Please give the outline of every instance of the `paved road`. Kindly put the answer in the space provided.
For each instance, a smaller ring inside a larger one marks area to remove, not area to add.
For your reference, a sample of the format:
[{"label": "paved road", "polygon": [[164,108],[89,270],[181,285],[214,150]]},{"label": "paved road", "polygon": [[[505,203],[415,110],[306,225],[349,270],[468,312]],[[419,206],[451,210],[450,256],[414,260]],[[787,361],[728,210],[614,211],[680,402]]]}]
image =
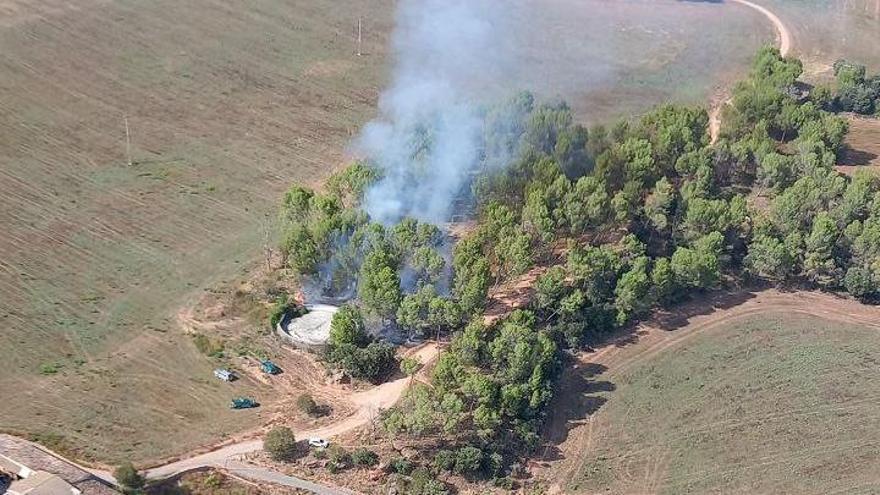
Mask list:
[{"label": "paved road", "polygon": [[297,478],[285,475],[269,469],[249,465],[236,461],[230,461],[225,464],[225,469],[231,473],[237,476],[256,481],[281,485],[310,491],[318,495],[355,495],[358,493],[340,488],[334,488],[317,484]]}]

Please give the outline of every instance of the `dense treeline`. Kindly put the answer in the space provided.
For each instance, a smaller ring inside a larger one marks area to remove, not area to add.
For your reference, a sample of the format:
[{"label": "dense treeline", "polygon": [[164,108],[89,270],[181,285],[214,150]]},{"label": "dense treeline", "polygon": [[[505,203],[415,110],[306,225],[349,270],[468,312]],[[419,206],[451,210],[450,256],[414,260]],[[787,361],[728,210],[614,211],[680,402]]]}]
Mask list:
[{"label": "dense treeline", "polygon": [[[635,121],[587,129],[575,123],[570,109],[563,103],[538,103],[526,92],[485,111],[484,161],[472,185],[479,228],[456,243],[450,261],[445,254],[444,236],[436,228],[407,219],[392,228],[374,224],[357,209],[357,199],[376,174],[362,163],[343,173],[324,196],[295,188],[285,200],[284,217],[289,220],[285,248],[291,266],[306,274],[317,274],[326,266],[345,266],[343,281],[334,275],[331,284],[358,286],[357,302],[342,314],[366,317],[419,334],[452,333],[452,341],[432,372],[430,385],[415,385],[383,421],[393,439],[405,434],[430,440],[434,448],[422,461],[431,469],[492,478],[506,485],[520,455],[538,445],[540,429],[567,349],[577,349],[663,305],[736,279],[755,278],[849,292],[859,298],[875,298],[880,286],[880,186],[871,174],[841,175],[833,168],[847,130],[846,121],[830,112],[845,101],[845,83],[835,97],[823,89],[812,90],[798,81],[803,68],[798,60],[782,58],[773,47],[760,50],[748,78],[736,86],[731,104],[725,109],[720,140],[710,145],[706,110],[666,104]],[[536,265],[540,271],[531,305],[491,324],[482,318],[490,287],[518,278]],[[848,65],[839,67],[838,77],[856,86],[876,83]],[[506,167],[493,161],[506,156]]]}]

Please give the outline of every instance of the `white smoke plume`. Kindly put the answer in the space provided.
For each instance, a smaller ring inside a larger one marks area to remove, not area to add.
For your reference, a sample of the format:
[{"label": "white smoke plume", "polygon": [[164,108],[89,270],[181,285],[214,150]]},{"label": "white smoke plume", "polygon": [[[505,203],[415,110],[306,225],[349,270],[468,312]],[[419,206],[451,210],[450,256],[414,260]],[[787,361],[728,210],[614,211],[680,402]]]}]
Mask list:
[{"label": "white smoke plume", "polygon": [[406,216],[432,223],[447,221],[450,217],[455,199],[480,159],[480,145],[483,121],[479,108],[480,99],[486,89],[507,75],[512,64],[514,52],[505,23],[505,3],[494,0],[401,0],[393,42],[395,61],[392,84],[379,99],[379,117],[365,127],[355,146],[358,153],[373,159],[385,176],[366,193],[365,208],[374,221],[393,223]]}]

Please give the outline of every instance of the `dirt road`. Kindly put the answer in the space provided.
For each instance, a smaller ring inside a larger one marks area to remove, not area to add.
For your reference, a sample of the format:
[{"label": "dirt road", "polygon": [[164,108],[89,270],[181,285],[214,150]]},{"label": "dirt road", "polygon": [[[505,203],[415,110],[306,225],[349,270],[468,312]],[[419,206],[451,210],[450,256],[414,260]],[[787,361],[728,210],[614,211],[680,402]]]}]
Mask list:
[{"label": "dirt road", "polygon": [[[654,320],[639,327],[633,332],[621,336],[595,352],[581,356],[581,365],[600,365],[607,368],[603,375],[609,380],[664,352],[670,352],[688,340],[707,331],[724,326],[742,318],[763,313],[802,314],[839,322],[862,325],[880,330],[880,308],[861,304],[856,301],[818,292],[781,292],[777,290],[754,292],[727,293],[679,307],[675,311],[658,315]],[[572,477],[580,466],[578,453],[594,449],[596,424],[602,412],[577,421],[550,421],[553,436],[570,429],[565,439],[559,446],[562,460],[543,476],[555,484],[549,493],[565,493],[563,484]]]},{"label": "dirt road", "polygon": [[766,17],[774,26],[777,32],[780,53],[784,57],[789,55],[792,45],[792,37],[791,33],[779,17],[767,8],[757,4],[748,0],[731,0],[731,1],[744,5],[757,11]]},{"label": "dirt road", "polygon": [[[748,0],[731,0],[731,1],[748,7],[760,13],[768,19],[773,25],[777,33],[779,48],[780,52],[783,57],[788,56],[791,50],[793,38],[789,30],[778,16],[767,8],[757,4]],[[723,98],[710,110],[709,117],[709,130],[711,142],[715,143],[720,133],[721,119],[721,112],[724,106],[730,104],[731,100],[728,98]]]},{"label": "dirt road", "polygon": [[[387,409],[394,405],[406,389],[411,380],[407,376],[352,395],[351,400],[357,407],[356,413],[339,421],[320,428],[295,432],[296,438],[303,439],[315,437],[330,438],[357,428],[366,424],[382,410]],[[213,451],[150,469],[146,473],[147,477],[160,479],[207,466],[222,466],[227,462],[241,455],[262,450],[262,440],[251,440],[226,446]],[[428,344],[412,354],[425,364],[434,360],[440,352],[436,344]]]}]

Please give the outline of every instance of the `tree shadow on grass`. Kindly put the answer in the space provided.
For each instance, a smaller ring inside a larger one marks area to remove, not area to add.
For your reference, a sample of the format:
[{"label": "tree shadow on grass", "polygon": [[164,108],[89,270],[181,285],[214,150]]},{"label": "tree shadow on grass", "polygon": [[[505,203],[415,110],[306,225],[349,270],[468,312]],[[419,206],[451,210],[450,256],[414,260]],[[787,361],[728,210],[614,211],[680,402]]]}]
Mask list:
[{"label": "tree shadow on grass", "polygon": [[601,378],[607,369],[604,365],[593,363],[579,364],[570,362],[566,367],[560,380],[558,391],[550,406],[550,414],[544,429],[543,439],[545,446],[538,452],[542,461],[554,461],[563,457],[558,446],[567,439],[570,431],[586,423],[593,414],[597,413],[608,400],[607,395],[617,389],[615,384]]},{"label": "tree shadow on grass", "polygon": [[872,162],[878,158],[877,154],[869,151],[859,150],[846,146],[842,152],[841,157],[838,164],[844,166],[867,166],[872,164]]},{"label": "tree shadow on grass", "polygon": [[756,289],[761,291],[764,287],[756,288],[749,290],[731,290],[697,294],[680,303],[658,311],[645,324],[669,331],[677,330],[689,325],[693,317],[709,315],[719,310],[726,310],[742,304],[756,296]]}]

